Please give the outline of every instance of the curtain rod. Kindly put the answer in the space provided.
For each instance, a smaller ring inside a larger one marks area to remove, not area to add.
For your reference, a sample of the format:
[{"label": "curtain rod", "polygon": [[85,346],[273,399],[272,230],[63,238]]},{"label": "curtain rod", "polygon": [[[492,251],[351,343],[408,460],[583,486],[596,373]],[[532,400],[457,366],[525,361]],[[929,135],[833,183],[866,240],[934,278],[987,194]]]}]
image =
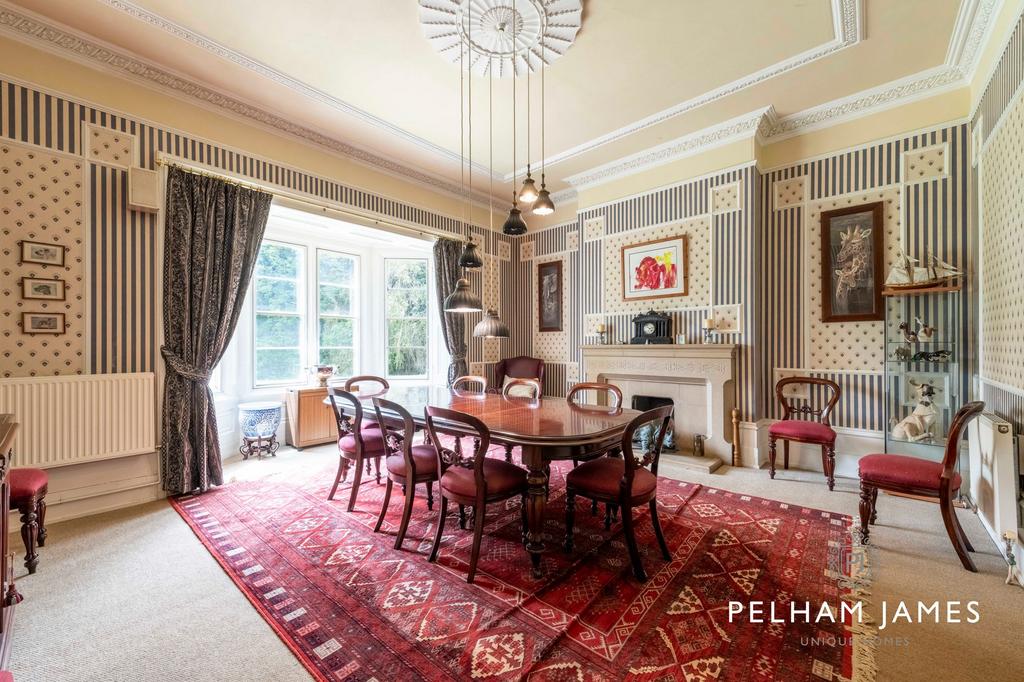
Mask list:
[{"label": "curtain rod", "polygon": [[240,180],[232,176],[206,168],[182,163],[161,155],[155,160],[158,165],[177,168],[185,172],[218,179],[231,184],[256,191],[273,195],[276,200],[284,199],[284,203],[299,204],[304,207],[317,209],[317,212],[322,214],[335,213],[347,220],[354,219],[362,224],[370,223],[374,226],[407,234],[411,233],[426,237],[447,239],[464,243],[470,241],[469,237],[437,230],[427,227],[405,225],[385,220],[368,213],[339,207],[273,186],[266,186]]}]

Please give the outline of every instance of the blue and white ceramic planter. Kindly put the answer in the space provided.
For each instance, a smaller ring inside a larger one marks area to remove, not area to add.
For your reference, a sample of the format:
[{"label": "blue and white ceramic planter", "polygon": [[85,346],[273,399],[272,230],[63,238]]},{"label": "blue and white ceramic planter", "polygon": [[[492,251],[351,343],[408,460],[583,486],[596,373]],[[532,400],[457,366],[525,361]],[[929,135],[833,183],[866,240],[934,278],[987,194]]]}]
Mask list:
[{"label": "blue and white ceramic planter", "polygon": [[242,403],[238,405],[239,421],[242,435],[248,438],[268,438],[275,434],[281,422],[282,405],[278,402],[268,401],[264,402],[256,402]]}]

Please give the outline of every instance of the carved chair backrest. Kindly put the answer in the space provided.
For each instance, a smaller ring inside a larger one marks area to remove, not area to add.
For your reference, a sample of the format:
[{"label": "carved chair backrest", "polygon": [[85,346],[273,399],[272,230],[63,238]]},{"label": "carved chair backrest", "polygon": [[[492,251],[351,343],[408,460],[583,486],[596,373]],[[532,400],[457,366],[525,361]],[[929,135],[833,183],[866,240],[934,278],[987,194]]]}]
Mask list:
[{"label": "carved chair backrest", "polygon": [[[784,411],[783,420],[789,419],[795,414],[808,414],[816,416],[822,424],[830,426],[830,414],[840,398],[841,391],[839,386],[834,382],[828,379],[816,377],[801,377],[785,377],[777,383],[775,389],[777,398]],[[795,407],[785,393],[786,386],[804,384],[810,386],[822,386],[828,395],[825,407],[815,409],[809,403]]]},{"label": "carved chair backrest", "polygon": [[486,377],[477,375],[464,375],[456,378],[452,383],[452,388],[457,389],[460,384],[468,383],[471,384],[475,383],[480,385],[480,392],[483,393],[487,392],[488,384]]},{"label": "carved chair backrest", "polygon": [[333,386],[328,386],[328,394],[337,423],[339,439],[348,435],[352,436],[356,446],[356,451],[360,456],[364,448],[362,436],[363,407],[358,397],[349,391]]},{"label": "carved chair backrest", "polygon": [[617,386],[608,383],[586,382],[576,384],[570,388],[566,396],[566,400],[571,404],[579,404],[576,398],[577,395],[586,391],[590,390],[607,393],[609,397],[609,407],[613,408],[617,408],[621,407],[623,398],[622,392]]},{"label": "carved chair backrest", "polygon": [[543,382],[545,371],[545,364],[542,359],[525,356],[517,356],[499,361],[495,367],[496,381],[498,385],[503,384],[506,376],[514,378],[536,378],[539,382]]},{"label": "carved chair backrest", "polygon": [[948,485],[948,481],[953,477],[960,450],[963,429],[975,418],[983,412],[986,403],[980,401],[973,401],[962,406],[953,417],[950,427],[943,457],[943,464],[942,481],[944,485]]},{"label": "carved chair backrest", "polygon": [[385,448],[388,453],[400,453],[405,463],[405,470],[408,474],[408,480],[416,478],[415,462],[412,456],[412,444],[415,432],[415,425],[411,414],[400,404],[374,396],[373,404],[377,422],[381,429],[384,436]]},{"label": "carved chair backrest", "polygon": [[[644,412],[633,419],[627,426],[623,434],[621,442],[621,449],[625,464],[623,479],[620,483],[620,490],[625,497],[629,497],[636,469],[643,468],[650,468],[651,473],[657,475],[658,463],[674,408],[674,405],[664,405]],[[634,453],[633,441],[636,431],[642,427],[655,422],[653,437],[649,442],[648,450],[638,457]]]},{"label": "carved chair backrest", "polygon": [[[439,407],[427,406],[425,410],[426,427],[437,456],[439,477],[443,476],[447,469],[453,466],[460,466],[473,469],[477,493],[477,499],[481,505],[486,495],[486,484],[483,471],[483,464],[490,445],[490,432],[487,426],[478,419],[466,413]],[[445,430],[453,430],[460,435],[472,435],[475,450],[470,456],[456,450],[445,446],[439,436]],[[443,427],[438,427],[437,419],[445,423]]]},{"label": "carved chair backrest", "polygon": [[533,391],[532,399],[538,399],[541,395],[542,389],[538,379],[516,378],[511,378],[502,388],[502,396],[508,398],[511,392],[514,388],[522,386],[528,387]]},{"label": "carved chair backrest", "polygon": [[[344,384],[345,391],[351,391],[354,386],[358,386],[360,394],[364,397],[375,395],[382,395],[388,391],[390,387],[389,382],[384,378],[372,375],[361,375],[348,378]],[[375,383],[379,385],[379,389],[375,392],[371,393],[362,390],[362,383]]]}]

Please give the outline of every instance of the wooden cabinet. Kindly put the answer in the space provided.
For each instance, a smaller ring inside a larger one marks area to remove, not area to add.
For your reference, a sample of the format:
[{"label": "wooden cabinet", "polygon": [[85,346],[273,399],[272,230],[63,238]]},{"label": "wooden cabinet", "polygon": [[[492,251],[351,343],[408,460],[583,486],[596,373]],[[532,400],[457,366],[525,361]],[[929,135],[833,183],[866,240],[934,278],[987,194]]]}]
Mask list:
[{"label": "wooden cabinet", "polygon": [[336,441],[338,437],[336,420],[330,405],[323,402],[327,396],[327,389],[323,387],[309,387],[305,388],[290,389],[287,394],[286,407],[287,414],[286,433],[286,442],[298,449],[305,447]]}]

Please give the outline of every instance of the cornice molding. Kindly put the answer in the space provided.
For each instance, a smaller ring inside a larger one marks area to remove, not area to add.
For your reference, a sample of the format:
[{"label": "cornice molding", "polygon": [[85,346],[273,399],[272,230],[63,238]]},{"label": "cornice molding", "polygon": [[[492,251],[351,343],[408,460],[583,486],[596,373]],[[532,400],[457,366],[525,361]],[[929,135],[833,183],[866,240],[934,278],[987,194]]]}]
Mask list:
[{"label": "cornice molding", "polygon": [[[227,112],[249,123],[254,122],[279,134],[284,133],[379,171],[458,198],[466,198],[459,185],[441,179],[436,175],[409,166],[328,136],[318,131],[298,124],[237,98],[228,96],[209,86],[199,83],[79,32],[0,1],[0,31],[16,39],[93,68],[99,67],[120,76],[148,85],[193,104],[197,101],[221,112]],[[486,206],[487,195],[475,193],[473,200],[479,206]]]}]

